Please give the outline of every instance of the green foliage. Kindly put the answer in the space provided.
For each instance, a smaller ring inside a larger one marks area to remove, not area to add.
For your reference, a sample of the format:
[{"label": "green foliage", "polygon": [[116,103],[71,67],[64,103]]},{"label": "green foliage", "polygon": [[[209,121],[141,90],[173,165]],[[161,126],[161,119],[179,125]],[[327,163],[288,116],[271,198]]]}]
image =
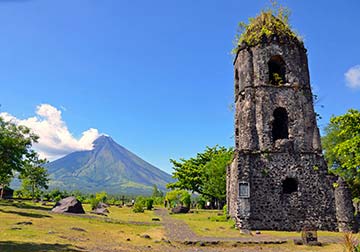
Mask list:
[{"label": "green foliage", "polygon": [[153,204],[154,200],[151,198],[147,198],[146,201],[146,209],[148,210],[152,210],[153,206]]},{"label": "green foliage", "polygon": [[100,202],[106,203],[107,197],[108,197],[106,192],[103,191],[103,192],[96,193],[96,196],[95,196],[98,201],[99,199],[99,203]]},{"label": "green foliage", "polygon": [[135,201],[135,203],[133,207],[133,212],[136,213],[143,213],[144,211],[144,209],[146,201],[144,197],[137,197]]},{"label": "green foliage", "polygon": [[18,126],[11,122],[5,122],[0,116],[0,185],[8,185],[13,177],[13,172],[15,171],[22,172],[24,165],[24,161],[27,157],[32,155],[33,151],[31,149],[32,143],[37,141],[38,137],[30,131],[30,129],[24,126]]},{"label": "green foliage", "polygon": [[273,7],[262,11],[256,18],[249,18],[249,23],[241,22],[239,24],[237,33],[235,37],[235,47],[232,51],[233,54],[237,54],[238,50],[238,46],[244,43],[250,46],[256,45],[265,37],[269,38],[274,35],[276,35],[281,38],[284,37],[300,40],[298,35],[291,29],[289,22],[290,10],[274,2]]},{"label": "green foliage", "polygon": [[346,114],[331,118],[330,123],[325,130],[326,134],[322,139],[322,143],[325,153],[325,157],[328,163],[330,171],[342,177],[350,186],[354,197],[360,196],[360,111],[351,108]]},{"label": "green foliage", "polygon": [[176,189],[178,190],[173,190],[168,192],[166,195],[166,199],[169,203],[170,206],[173,207],[178,204],[183,205],[189,207],[191,202],[191,196],[188,191],[184,190],[182,190]]},{"label": "green foliage", "polygon": [[205,209],[205,207],[206,201],[202,198],[200,198],[197,202],[197,203],[196,205],[198,209]]},{"label": "green foliage", "polygon": [[212,200],[216,199],[220,201],[224,201],[226,196],[226,168],[231,162],[233,154],[233,148],[228,148],[215,146],[211,148],[207,147],[203,153],[198,153],[196,157],[188,159],[180,159],[180,161],[170,160],[173,165],[174,172],[172,177],[178,180],[173,183],[168,184],[167,187],[173,189],[178,189],[187,190],[198,193]]},{"label": "green foliage", "polygon": [[273,78],[270,82],[270,84],[280,86],[284,84],[284,81],[282,77],[277,73],[273,73],[272,76],[273,74]]},{"label": "green foliage", "polygon": [[69,196],[68,192],[59,190],[60,189],[53,189],[53,190],[44,194],[44,199],[47,200],[51,200],[56,202],[68,196]]},{"label": "green foliage", "polygon": [[227,209],[227,205],[225,204],[223,207],[223,215],[226,216],[228,215]]},{"label": "green foliage", "polygon": [[23,195],[30,195],[32,199],[39,198],[42,193],[42,189],[48,189],[48,182],[49,182],[47,170],[43,166],[48,162],[44,159],[40,159],[37,153],[32,150],[28,157],[24,162],[23,169],[18,177],[22,180],[22,189]]},{"label": "green foliage", "polygon": [[100,201],[99,199],[95,197],[91,197],[89,201],[91,206],[92,211],[93,210],[97,208],[100,202]]},{"label": "green foliage", "polygon": [[156,198],[157,197],[163,197],[164,195],[164,193],[160,190],[158,189],[157,185],[154,184],[153,186],[153,190],[152,197]]}]

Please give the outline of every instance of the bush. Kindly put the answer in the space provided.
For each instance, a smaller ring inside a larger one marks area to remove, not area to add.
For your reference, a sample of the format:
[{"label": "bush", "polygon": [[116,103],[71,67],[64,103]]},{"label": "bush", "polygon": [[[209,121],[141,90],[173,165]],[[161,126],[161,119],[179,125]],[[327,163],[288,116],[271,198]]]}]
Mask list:
[{"label": "bush", "polygon": [[197,208],[200,209],[205,209],[205,205],[206,203],[204,199],[199,199],[197,203]]},{"label": "bush", "polygon": [[227,207],[226,203],[223,207],[223,215],[226,216],[227,216]]},{"label": "bush", "polygon": [[93,210],[97,208],[99,203],[100,203],[100,199],[96,198],[97,197],[94,197],[90,198],[91,209]]},{"label": "bush", "polygon": [[148,210],[152,210],[153,206],[153,204],[154,200],[152,198],[148,198],[146,201],[146,209]]},{"label": "bush", "polygon": [[143,197],[140,196],[136,198],[135,203],[133,207],[133,212],[138,213],[142,213],[144,212],[144,208],[146,203],[146,199]]},{"label": "bush", "polygon": [[135,203],[133,207],[133,212],[136,213],[144,213],[144,206],[143,202],[139,201],[135,202]]}]

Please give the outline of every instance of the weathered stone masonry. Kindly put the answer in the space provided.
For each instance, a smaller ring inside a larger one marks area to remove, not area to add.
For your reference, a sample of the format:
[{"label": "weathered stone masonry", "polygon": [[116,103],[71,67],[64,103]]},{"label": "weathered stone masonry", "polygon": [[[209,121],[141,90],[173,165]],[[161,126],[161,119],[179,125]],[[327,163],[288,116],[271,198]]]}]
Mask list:
[{"label": "weathered stone masonry", "polygon": [[296,39],[282,38],[272,36],[253,46],[242,45],[234,61],[235,97],[235,159],[227,171],[227,201],[229,214],[235,219],[239,228],[249,230],[261,229],[280,230],[299,230],[309,225],[325,230],[337,230],[337,223],[334,188],[333,184],[337,178],[328,174],[327,167],[322,154],[319,131],[313,106],[313,98],[311,90],[306,50],[301,42]]}]

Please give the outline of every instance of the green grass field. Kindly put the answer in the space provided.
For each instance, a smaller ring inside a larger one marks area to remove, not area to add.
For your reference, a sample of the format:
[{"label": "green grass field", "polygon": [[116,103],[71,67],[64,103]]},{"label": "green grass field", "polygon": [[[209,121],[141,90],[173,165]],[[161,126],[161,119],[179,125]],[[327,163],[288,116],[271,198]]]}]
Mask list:
[{"label": "green grass field", "polygon": [[[125,208],[111,207],[109,217],[120,222],[133,221],[148,221],[148,225],[123,224],[111,223],[107,222],[104,217],[95,217],[89,214],[77,216],[62,215],[49,212],[51,207],[44,207],[37,204],[27,203],[16,204],[4,203],[0,203],[0,251],[70,251],[84,248],[96,251],[106,250],[108,248],[125,248],[142,246],[154,246],[154,240],[160,240],[164,235],[164,228],[158,224],[151,224],[152,211],[144,214],[131,214],[131,209]],[[146,239],[139,237],[144,234],[148,234],[152,239]],[[31,222],[33,225],[16,224],[20,222]],[[89,210],[89,206],[85,205],[85,210]]]},{"label": "green grass field", "polygon": [[[170,244],[160,240],[166,238],[164,227],[158,222],[152,222],[151,218],[155,216],[153,211],[147,211],[137,214],[132,212],[131,208],[109,207],[110,213],[108,217],[96,216],[91,214],[79,215],[70,215],[54,214],[50,212],[52,206],[44,206],[30,202],[14,202],[0,201],[0,252],[35,252],[68,251],[72,252],[87,251],[103,252],[110,251],[175,251],[260,251],[279,252],[302,251],[343,252],[342,244],[326,244],[322,247],[295,246],[292,242],[279,245],[236,244],[235,242],[222,242],[218,245],[208,246],[202,250],[198,244],[190,246],[174,242]],[[207,211],[201,210],[190,214],[172,215],[170,217],[185,221],[198,236],[211,237],[243,237],[233,226],[234,222],[218,222],[209,220],[217,215],[218,211]],[[275,237],[284,237],[301,236],[297,232],[284,232],[262,231],[263,235]],[[338,233],[319,232],[319,236],[324,235],[328,236],[332,235],[337,237],[342,235]],[[142,238],[144,234],[150,235],[150,239]],[[83,206],[88,213],[90,205]],[[32,222],[31,226],[20,222]]]}]

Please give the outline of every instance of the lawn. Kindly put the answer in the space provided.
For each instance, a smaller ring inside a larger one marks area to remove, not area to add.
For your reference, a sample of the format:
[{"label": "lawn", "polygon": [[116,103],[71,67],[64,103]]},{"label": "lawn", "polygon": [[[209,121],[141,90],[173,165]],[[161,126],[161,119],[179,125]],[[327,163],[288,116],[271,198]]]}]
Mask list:
[{"label": "lawn", "polygon": [[[103,217],[99,218],[92,218],[91,215],[70,216],[68,215],[54,214],[50,212],[51,206],[44,207],[37,204],[25,203],[17,204],[0,202],[0,252],[11,251],[75,251],[85,249],[93,251],[106,251],[113,248],[126,248],[133,247],[136,251],[136,247],[156,246],[154,240],[160,240],[164,235],[164,230],[162,226],[158,224],[147,225],[109,223]],[[110,208],[112,219],[125,222],[131,211],[126,208],[122,209],[117,208]],[[152,212],[131,216],[130,220],[151,221]],[[145,239],[140,236],[145,234],[149,235],[152,239]],[[23,222],[31,222],[31,225],[23,224],[16,224]]]},{"label": "lawn", "polygon": [[186,222],[195,233],[200,236],[226,237],[239,237],[239,231],[234,228],[234,221],[231,220],[223,222],[221,221],[212,221],[211,218],[219,218],[218,213],[220,214],[224,213],[222,211],[214,210],[194,210],[193,213],[183,214],[175,214],[171,215],[173,218],[180,219]]},{"label": "lawn", "polygon": [[[149,251],[168,252],[191,251],[208,251],[212,252],[219,251],[233,252],[237,251],[250,252],[260,251],[267,252],[317,251],[324,252],[341,252],[344,248],[339,244],[326,244],[322,247],[295,246],[292,242],[279,245],[261,244],[241,244],[234,241],[222,242],[217,245],[207,245],[205,249],[198,244],[188,245],[176,242],[166,243],[165,228],[158,222],[151,222],[154,215],[153,211],[147,211],[137,214],[132,212],[130,208],[109,207],[110,213],[108,217],[96,216],[91,214],[79,215],[71,215],[53,214],[50,210],[53,206],[44,206],[30,202],[20,203],[14,202],[0,201],[0,252],[38,252],[67,251],[71,252],[90,251],[98,252],[117,251]],[[218,211],[205,211],[201,210],[193,213],[180,215],[170,215],[174,218],[184,220],[199,236],[214,237],[241,237],[238,230],[233,228],[233,222],[216,222],[209,219],[217,217]],[[299,236],[296,232],[284,232],[262,231],[263,235],[276,237]],[[90,205],[85,205],[85,211],[90,210]],[[145,234],[150,236],[150,239],[144,237]],[[336,233],[330,233],[336,236],[341,235]],[[323,235],[330,236],[329,232]],[[319,236],[324,234],[320,231]]]}]

